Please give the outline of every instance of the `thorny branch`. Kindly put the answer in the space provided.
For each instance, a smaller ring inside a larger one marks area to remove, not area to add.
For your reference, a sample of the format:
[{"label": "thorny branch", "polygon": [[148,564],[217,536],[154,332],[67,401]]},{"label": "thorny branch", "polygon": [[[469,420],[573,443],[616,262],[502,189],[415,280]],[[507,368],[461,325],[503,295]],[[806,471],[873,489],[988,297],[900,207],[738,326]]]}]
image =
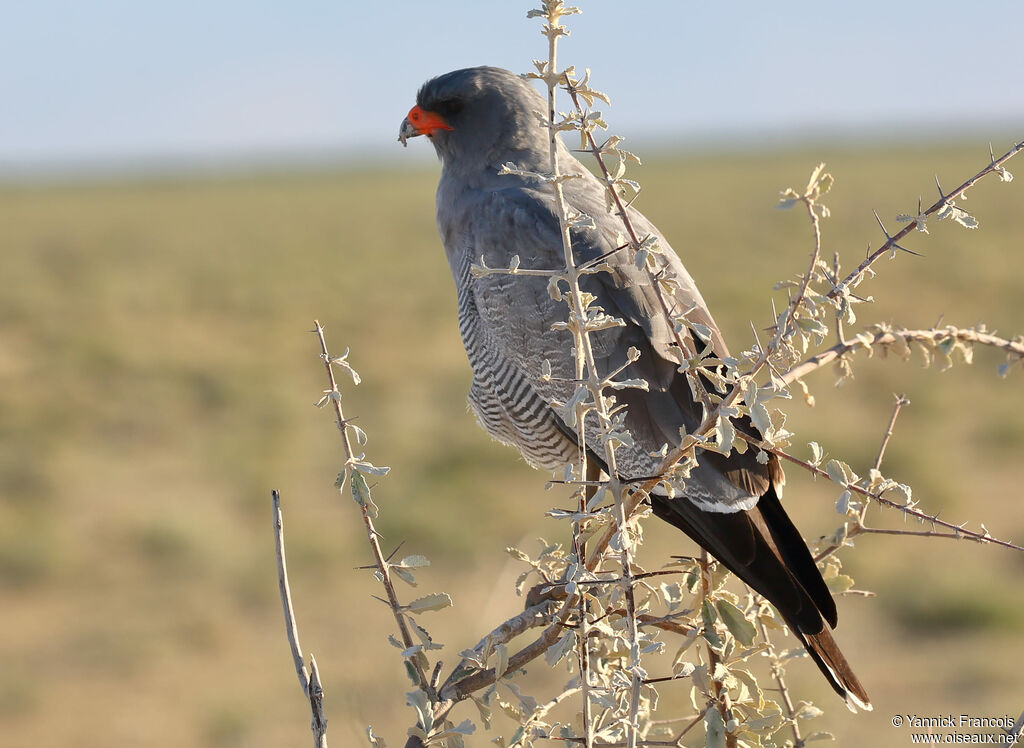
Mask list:
[{"label": "thorny branch", "polygon": [[934,215],[947,206],[952,206],[951,198],[958,196],[963,199],[966,192],[985,176],[994,173],[1003,174],[1003,165],[1024,148],[1024,140],[1017,143],[999,158],[995,158],[990,149],[991,162],[976,174],[965,181],[948,193],[944,193],[939,186],[939,198],[926,210],[910,221],[902,230],[891,236],[886,232],[887,239],[876,251],[872,253],[853,271],[833,288],[828,294],[828,298],[836,298],[854,286],[874,262],[887,253],[903,248],[899,246],[899,241],[924,224],[926,219]]},{"label": "thorny branch", "polygon": [[[979,532],[966,529],[965,523],[957,525],[920,511],[905,503],[901,504],[886,497],[880,492],[874,492],[854,483],[842,483],[845,489],[885,506],[898,510],[906,516],[916,519],[922,523],[946,528],[952,532],[892,530],[886,530],[874,528],[863,528],[861,532],[884,534],[915,535],[963,540],[969,540],[980,543],[997,545],[1018,551],[1024,551],[1024,547],[992,536],[986,532]],[[814,475],[831,478],[826,470],[818,466],[748,435],[737,434],[753,446],[776,455],[780,458],[797,465]]]}]

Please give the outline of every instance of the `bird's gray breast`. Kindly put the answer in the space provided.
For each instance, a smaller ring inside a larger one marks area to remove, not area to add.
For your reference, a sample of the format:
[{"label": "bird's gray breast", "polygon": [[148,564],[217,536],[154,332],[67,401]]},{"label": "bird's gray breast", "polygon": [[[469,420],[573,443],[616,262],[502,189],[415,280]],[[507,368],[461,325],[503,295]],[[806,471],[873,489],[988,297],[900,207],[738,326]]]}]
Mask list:
[{"label": "bird's gray breast", "polygon": [[[552,404],[570,402],[581,385],[577,377],[572,335],[563,328],[569,314],[565,302],[553,299],[546,275],[500,272],[473,277],[470,264],[483,260],[489,268],[506,268],[517,254],[522,268],[552,270],[564,266],[557,220],[546,201],[530,189],[454,193],[451,181],[443,178],[438,191],[438,222],[458,293],[459,328],[474,375],[469,401],[481,424],[498,440],[518,448],[530,464],[552,470],[578,459],[579,440],[601,453],[605,431],[593,413],[576,424],[575,419],[563,420]],[[662,459],[658,450],[678,442],[680,430],[699,417],[699,409],[686,392],[671,389],[676,367],[659,353],[668,346],[671,329],[660,308],[643,294],[651,282],[618,269],[614,275],[589,284],[594,306],[620,319],[621,325],[590,333],[596,375],[605,377],[626,363],[628,348],[637,347],[643,359],[624,370],[619,378],[647,380],[650,389],[614,392],[630,436],[615,452],[616,472],[622,477],[632,479],[654,476]],[[730,483],[719,470],[702,462],[687,485],[686,497],[710,511],[734,511],[756,501],[757,497]],[[613,237],[595,231],[580,233],[574,246],[581,257],[600,256],[615,246]]]},{"label": "bird's gray breast", "polygon": [[[480,315],[475,294],[478,286],[470,273],[471,258],[467,252],[453,268],[458,294],[458,318],[460,334],[473,372],[473,378],[468,400],[480,424],[498,441],[518,448],[526,461],[533,466],[553,470],[577,458],[577,446],[558,427],[549,403],[537,394],[530,380],[515,362],[503,353],[503,347]],[[516,326],[518,312],[510,307],[508,325]]]}]

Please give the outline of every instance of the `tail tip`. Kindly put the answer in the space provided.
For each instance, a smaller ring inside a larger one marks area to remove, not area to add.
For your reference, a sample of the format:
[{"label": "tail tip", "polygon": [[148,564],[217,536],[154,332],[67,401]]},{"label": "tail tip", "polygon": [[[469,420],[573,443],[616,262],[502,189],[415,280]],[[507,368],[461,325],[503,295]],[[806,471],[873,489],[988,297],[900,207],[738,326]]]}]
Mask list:
[{"label": "tail tip", "polygon": [[873,706],[865,694],[858,695],[847,689],[844,689],[844,700],[847,707],[852,713],[857,713],[858,708],[866,712],[873,711]]}]

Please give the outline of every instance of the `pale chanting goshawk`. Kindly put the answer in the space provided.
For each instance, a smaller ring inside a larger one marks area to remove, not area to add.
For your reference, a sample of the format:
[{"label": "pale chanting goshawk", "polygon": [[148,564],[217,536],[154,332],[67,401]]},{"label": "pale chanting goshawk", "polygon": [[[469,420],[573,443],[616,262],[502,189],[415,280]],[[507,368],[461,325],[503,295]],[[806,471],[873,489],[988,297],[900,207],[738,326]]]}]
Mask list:
[{"label": "pale chanting goshawk", "polygon": [[[469,401],[481,424],[496,439],[518,448],[528,463],[553,470],[578,457],[578,434],[550,404],[573,396],[575,365],[570,335],[551,326],[567,319],[567,305],[551,298],[545,277],[494,273],[475,278],[469,268],[482,259],[491,268],[507,268],[517,254],[523,268],[556,268],[565,266],[558,214],[551,188],[526,175],[498,174],[507,162],[526,173],[543,173],[549,169],[549,133],[537,116],[548,108],[539,93],[520,76],[492,66],[453,71],[424,83],[400,130],[400,141],[421,134],[430,138],[443,165],[436,196],[436,218],[457,291],[459,328],[473,373]],[[703,415],[678,364],[681,356],[672,318],[682,314],[712,331],[707,344],[692,334],[689,342],[699,350],[708,344],[717,358],[729,356],[723,338],[694,282],[663,236],[641,213],[630,207],[628,217],[639,234],[655,236],[663,251],[656,258],[676,289],[667,315],[647,270],[637,267],[628,252],[616,251],[623,233],[621,218],[607,211],[605,187],[559,141],[558,152],[562,173],[579,175],[563,183],[567,205],[593,219],[593,228],[573,228],[571,238],[577,265],[603,257],[610,270],[583,276],[581,286],[606,313],[626,323],[591,335],[599,375],[605,375],[626,362],[628,349],[636,348],[641,354],[620,376],[646,379],[650,388],[616,391],[617,402],[627,405],[625,422],[635,443],[615,450],[618,476],[626,481],[655,475],[662,445],[678,446],[682,430],[693,431]],[[870,699],[830,634],[837,621],[836,605],[807,547],[779,501],[784,475],[776,457],[761,465],[751,449],[726,455],[703,450],[681,494],[651,493],[654,514],[683,531],[775,607],[847,705],[870,709]],[[598,444],[595,419],[589,418],[585,434],[587,444]],[[760,436],[747,419],[735,425],[754,437]],[[551,376],[543,376],[545,360],[551,363]],[[600,452],[590,456],[604,466]]]}]

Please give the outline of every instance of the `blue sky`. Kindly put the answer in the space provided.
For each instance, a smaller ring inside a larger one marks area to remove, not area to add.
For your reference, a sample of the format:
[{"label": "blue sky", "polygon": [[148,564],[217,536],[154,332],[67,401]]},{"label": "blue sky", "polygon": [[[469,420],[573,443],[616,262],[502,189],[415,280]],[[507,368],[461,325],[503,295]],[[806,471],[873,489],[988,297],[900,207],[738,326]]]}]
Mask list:
[{"label": "blue sky", "polygon": [[[516,0],[405,2],[218,0],[176,3],[114,0],[90,3],[37,0],[5,4],[0,30],[0,170],[30,170],[38,166],[117,165],[283,158],[327,154],[336,161],[397,157],[396,129],[424,79],[458,67],[489,63],[524,72],[546,49],[537,21],[524,18],[531,3]],[[613,107],[603,109],[614,131],[635,141],[654,138],[683,148],[707,141],[902,135],[962,130],[993,138],[1024,127],[1024,2],[994,1],[718,2],[582,0],[583,15],[567,19],[574,33],[561,46],[563,63],[592,68],[595,85],[611,95]]]}]

